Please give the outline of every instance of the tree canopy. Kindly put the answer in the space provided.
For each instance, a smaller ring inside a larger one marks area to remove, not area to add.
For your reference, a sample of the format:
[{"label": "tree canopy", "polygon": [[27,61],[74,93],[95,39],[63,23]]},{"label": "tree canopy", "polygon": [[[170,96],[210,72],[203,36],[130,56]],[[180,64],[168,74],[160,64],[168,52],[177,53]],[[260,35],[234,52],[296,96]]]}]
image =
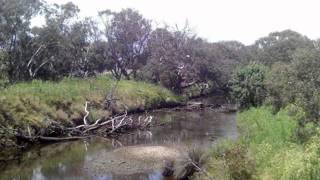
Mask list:
[{"label": "tree canopy", "polygon": [[[55,4],[51,5],[42,0],[1,0],[0,13],[0,79],[12,82],[23,81],[36,79],[49,80],[59,80],[65,77],[83,77],[94,76],[101,73],[110,73],[117,79],[139,79],[160,84],[178,93],[193,86],[205,87],[213,90],[218,89],[228,91],[231,87],[230,82],[236,77],[232,75],[234,70],[254,62],[268,66],[277,74],[287,68],[300,73],[290,77],[310,79],[315,86],[316,70],[303,63],[313,63],[312,67],[317,67],[318,56],[312,56],[319,51],[319,40],[312,40],[303,35],[291,30],[271,33],[267,36],[259,39],[252,45],[247,46],[236,41],[209,42],[190,30],[188,23],[183,28],[166,26],[153,26],[152,21],[144,17],[137,11],[133,9],[126,9],[116,12],[107,9],[100,12],[98,17],[79,18],[79,8],[71,2],[59,5]],[[46,23],[39,27],[31,27],[32,18],[40,15],[44,17]],[[277,84],[268,83],[270,87],[270,94],[276,91],[271,90]],[[309,69],[314,74],[303,73],[303,69]],[[287,76],[281,75],[282,80]]]}]

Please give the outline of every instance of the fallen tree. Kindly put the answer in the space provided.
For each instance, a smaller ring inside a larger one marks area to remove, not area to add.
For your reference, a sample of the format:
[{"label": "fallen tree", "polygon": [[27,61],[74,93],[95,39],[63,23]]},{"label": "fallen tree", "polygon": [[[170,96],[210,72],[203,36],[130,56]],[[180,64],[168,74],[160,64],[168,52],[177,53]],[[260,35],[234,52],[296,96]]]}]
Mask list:
[{"label": "fallen tree", "polygon": [[[32,135],[28,126],[27,135],[23,133],[18,130],[11,129],[11,133],[15,135],[19,140],[34,142],[39,141],[61,141],[76,140],[86,138],[94,135],[97,136],[102,136],[106,137],[111,136],[117,136],[122,133],[126,132],[130,130],[138,129],[143,130],[150,126],[153,118],[152,116],[140,116],[134,119],[133,117],[128,115],[127,110],[122,114],[117,115],[112,117],[103,117],[100,119],[95,120],[95,122],[91,124],[89,123],[88,119],[87,119],[90,113],[88,109],[90,102],[86,100],[84,109],[85,113],[86,113],[83,118],[83,124],[72,127],[65,127],[54,121],[47,127],[51,130],[44,130],[40,132],[36,135]],[[59,136],[49,136],[47,135],[49,131],[59,132]]]},{"label": "fallen tree", "polygon": [[121,115],[113,116],[115,117],[108,118],[105,120],[100,119],[96,120],[93,124],[88,124],[87,119],[89,112],[87,108],[89,102],[86,102],[85,109],[86,114],[83,119],[83,124],[75,127],[69,128],[67,128],[70,134],[85,135],[86,135],[98,130],[101,132],[101,128],[106,134],[111,134],[118,131],[119,130],[124,128],[129,129],[144,129],[150,126],[153,117],[151,116],[147,116],[143,118],[140,115],[137,119],[133,120],[132,116],[128,116],[127,110]]}]

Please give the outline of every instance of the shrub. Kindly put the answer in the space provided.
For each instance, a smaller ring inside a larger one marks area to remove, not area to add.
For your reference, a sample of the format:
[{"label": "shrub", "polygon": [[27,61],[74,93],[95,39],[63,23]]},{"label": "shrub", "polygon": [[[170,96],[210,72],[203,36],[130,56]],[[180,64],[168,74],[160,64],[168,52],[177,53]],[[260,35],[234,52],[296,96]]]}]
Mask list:
[{"label": "shrub", "polygon": [[241,113],[238,119],[239,124],[242,133],[240,142],[247,145],[252,156],[256,162],[257,174],[258,179],[304,179],[309,180],[318,179],[320,171],[320,144],[319,137],[317,134],[318,130],[314,127],[309,125],[305,130],[309,132],[314,131],[313,136],[306,144],[302,144],[296,141],[295,134],[296,130],[301,126],[298,126],[298,120],[306,115],[301,108],[291,105],[275,114],[272,114],[271,109],[266,107],[258,108],[253,108],[248,111]]},{"label": "shrub", "polygon": [[289,64],[279,63],[275,63],[271,68],[266,74],[265,85],[268,92],[268,96],[266,100],[266,103],[273,106],[274,110],[274,112],[278,112],[282,107],[284,107],[290,103],[294,102],[294,99],[295,89],[291,87],[294,85],[294,82],[292,74],[292,69]]},{"label": "shrub", "polygon": [[240,105],[242,107],[256,106],[262,104],[266,96],[266,90],[264,84],[265,77],[266,71],[266,67],[260,64],[254,63],[252,63],[248,65],[239,69],[234,73],[230,82],[231,91],[231,95]]},{"label": "shrub", "polygon": [[[227,139],[220,139],[212,148],[210,152],[208,157],[210,157],[207,161],[205,168],[208,172],[209,176],[213,177],[216,179],[223,179],[227,180],[232,179],[242,179],[247,180],[255,177],[256,171],[255,165],[255,161],[247,146],[244,144]],[[199,179],[205,179],[205,177],[200,175]]]},{"label": "shrub", "polygon": [[254,160],[249,153],[248,148],[244,145],[240,144],[236,144],[230,149],[226,151],[225,156],[226,165],[227,165],[230,175],[231,178],[237,180],[247,180],[252,178],[255,172],[255,162]]},{"label": "shrub", "polygon": [[[298,105],[302,107],[307,114],[309,120],[314,121],[319,121],[320,119],[320,74],[319,70],[320,66],[319,59],[320,61],[320,52],[317,50],[311,51],[313,50],[300,50],[295,53],[291,67],[292,67],[294,82],[294,86],[290,87],[296,90],[295,95],[295,100]],[[306,123],[309,121],[305,122]]]},{"label": "shrub", "polygon": [[319,150],[320,145],[319,136],[315,134],[304,146],[297,144],[292,144],[289,146],[281,148],[276,154],[269,159],[272,165],[265,169],[263,175],[265,177],[271,177],[274,179],[283,179],[298,180],[302,179],[307,180],[318,180],[320,176],[320,154]]},{"label": "shrub", "polygon": [[317,123],[320,119],[320,79],[320,75],[319,71],[320,65],[319,61],[320,59],[320,52],[317,50],[297,50],[293,55],[293,61],[289,64],[279,63],[274,65],[271,69],[267,74],[265,83],[268,91],[268,102],[275,107],[276,112],[282,107],[284,107],[291,103],[297,104],[298,106],[302,107],[306,114],[306,118],[300,119],[299,124],[303,126],[307,123],[312,121]]}]

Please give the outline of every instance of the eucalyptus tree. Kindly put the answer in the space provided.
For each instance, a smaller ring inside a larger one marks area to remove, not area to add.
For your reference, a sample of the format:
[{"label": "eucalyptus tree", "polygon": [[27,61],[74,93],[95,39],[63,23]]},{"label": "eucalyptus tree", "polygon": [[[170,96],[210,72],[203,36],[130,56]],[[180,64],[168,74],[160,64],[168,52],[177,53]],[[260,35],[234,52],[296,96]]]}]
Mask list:
[{"label": "eucalyptus tree", "polygon": [[70,47],[70,42],[67,37],[70,35],[71,26],[72,26],[79,11],[78,7],[71,3],[66,4],[60,5],[55,4],[52,6],[47,6],[45,10],[45,25],[42,27],[37,27],[33,29],[33,33],[35,37],[33,41],[34,43],[35,49],[37,53],[33,60],[29,62],[29,68],[45,65],[40,69],[32,71],[38,73],[32,75],[42,79],[53,79],[68,75],[70,71],[72,64],[72,60],[68,47]]},{"label": "eucalyptus tree", "polygon": [[257,40],[253,46],[254,52],[253,50],[253,55],[254,59],[263,63],[267,65],[271,65],[276,62],[283,62],[288,63],[292,61],[292,56],[297,49],[305,49],[314,48],[314,44],[309,38],[291,30],[284,30],[286,31],[276,32],[270,33],[267,37],[263,37]]},{"label": "eucalyptus tree", "polygon": [[107,59],[108,68],[117,79],[121,79],[122,75],[129,79],[130,79],[131,75],[135,78],[139,69],[146,64],[149,55],[149,51],[148,40],[152,29],[151,26],[151,22],[143,17],[143,16],[136,11],[131,9],[124,9],[119,12],[115,12],[107,10],[100,12],[100,16],[106,26],[104,34],[106,39],[107,39],[108,45],[106,46],[108,54],[107,55]]},{"label": "eucalyptus tree", "polygon": [[45,10],[45,16],[46,22],[45,26],[34,28],[33,31],[34,36],[33,41],[35,56],[29,61],[28,66],[31,78],[52,79],[58,79],[65,76],[74,76],[85,77],[95,73],[96,63],[96,58],[94,59],[90,56],[96,56],[93,54],[94,48],[94,43],[98,41],[100,35],[96,23],[90,18],[86,18],[82,20],[78,18],[79,8],[71,2],[66,4],[60,5],[47,6]]},{"label": "eucalyptus tree", "polygon": [[84,19],[86,20],[79,21],[75,23],[70,27],[70,31],[66,39],[69,43],[66,48],[69,54],[70,54],[71,64],[70,68],[69,75],[81,77],[86,77],[92,75],[94,75],[96,71],[102,63],[104,59],[96,57],[98,53],[104,53],[102,52],[97,52],[96,49],[98,46],[100,41],[100,33],[95,22],[89,18]]},{"label": "eucalyptus tree", "polygon": [[214,76],[216,70],[213,66],[215,64],[209,64],[210,60],[208,54],[209,51],[207,42],[200,38],[197,38],[187,25],[182,30],[177,29],[169,30],[169,27],[155,29],[151,34],[149,43],[151,54],[150,59],[144,71],[145,75],[154,82],[158,82],[167,87],[177,92],[181,92],[183,89],[199,83],[206,83],[208,79]]},{"label": "eucalyptus tree", "polygon": [[1,69],[5,70],[8,77],[11,81],[14,81],[25,78],[27,72],[25,66],[27,63],[27,57],[32,57],[32,52],[25,50],[30,48],[31,34],[30,24],[33,17],[39,14],[43,4],[43,2],[39,0],[0,0],[0,53],[1,58],[0,65]]},{"label": "eucalyptus tree", "polygon": [[190,56],[186,50],[187,37],[185,33],[177,32],[172,32],[165,28],[158,28],[152,32],[149,45],[151,50],[150,62],[148,62],[148,66],[146,67],[147,73],[152,80],[156,82],[159,82],[165,86],[177,92],[181,90],[184,76],[183,75],[186,70],[191,67],[185,62],[191,61]]}]

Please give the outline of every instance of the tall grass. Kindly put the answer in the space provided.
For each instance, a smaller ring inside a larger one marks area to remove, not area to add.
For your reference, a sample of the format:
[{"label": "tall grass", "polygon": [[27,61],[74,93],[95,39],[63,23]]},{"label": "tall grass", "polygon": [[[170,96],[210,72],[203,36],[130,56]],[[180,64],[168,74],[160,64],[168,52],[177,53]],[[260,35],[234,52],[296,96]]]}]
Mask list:
[{"label": "tall grass", "polygon": [[[318,133],[305,144],[301,144],[296,138],[296,131],[298,127],[297,121],[302,112],[291,113],[289,108],[282,110],[274,115],[269,107],[261,107],[257,108],[251,108],[250,110],[239,113],[237,120],[240,132],[240,139],[236,142],[223,143],[215,147],[212,153],[211,165],[209,167],[211,173],[218,176],[222,179],[281,179],[286,180],[297,179],[304,179],[309,180],[320,179],[320,142]],[[219,173],[218,169],[224,169],[224,174]],[[224,168],[219,168],[214,165],[218,163]]]},{"label": "tall grass", "polygon": [[248,140],[249,143],[254,144],[259,144],[264,142],[268,142],[274,145],[281,146],[286,143],[291,141],[294,136],[295,131],[297,127],[297,123],[292,117],[288,116],[288,113],[284,111],[281,111],[275,115],[271,113],[271,109],[267,107],[262,107],[258,108],[252,108],[248,111],[243,112],[239,114],[237,118],[237,122],[241,132],[242,136],[245,136],[243,140]]},{"label": "tall grass", "polygon": [[259,108],[253,108],[248,111],[239,114],[237,123],[238,122],[240,129],[242,137],[241,141],[243,141],[242,143],[248,146],[248,147],[255,156],[256,154],[256,159],[257,167],[263,169],[272,166],[271,162],[267,160],[272,158],[277,152],[284,148],[291,146],[294,141],[294,137],[297,126],[297,122],[295,121],[283,111],[281,111],[275,115],[272,114],[270,110],[266,107]]},{"label": "tall grass", "polygon": [[[84,115],[84,107],[85,101],[90,101],[90,117],[92,121],[102,116],[108,116],[111,112],[104,109],[104,101],[109,91],[116,82],[110,77],[106,76],[100,76],[95,78],[87,79],[67,78],[59,82],[40,81],[36,80],[31,82],[20,83],[1,89],[0,100],[0,136],[1,134],[1,127],[25,130],[29,126],[32,132],[36,129],[47,127],[53,120],[64,125],[70,125],[74,120],[81,119]],[[122,103],[126,104],[130,110],[145,109],[158,107],[164,104],[172,104],[182,102],[181,98],[170,91],[162,87],[144,82],[131,81],[127,80],[121,80],[118,84],[115,94],[116,98]]]}]

